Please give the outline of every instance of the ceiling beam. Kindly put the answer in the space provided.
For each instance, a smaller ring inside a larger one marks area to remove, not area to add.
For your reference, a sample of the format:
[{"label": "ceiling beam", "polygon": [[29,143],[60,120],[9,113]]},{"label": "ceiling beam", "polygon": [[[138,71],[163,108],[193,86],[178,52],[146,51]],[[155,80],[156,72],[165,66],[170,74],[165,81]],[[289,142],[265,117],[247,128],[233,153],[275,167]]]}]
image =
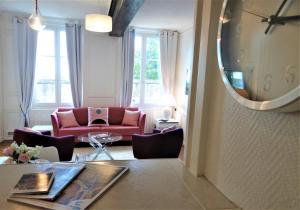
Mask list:
[{"label": "ceiling beam", "polygon": [[144,2],[144,0],[112,0],[109,12],[109,15],[112,16],[113,22],[112,32],[110,32],[110,36],[122,37],[124,33],[124,32]]}]

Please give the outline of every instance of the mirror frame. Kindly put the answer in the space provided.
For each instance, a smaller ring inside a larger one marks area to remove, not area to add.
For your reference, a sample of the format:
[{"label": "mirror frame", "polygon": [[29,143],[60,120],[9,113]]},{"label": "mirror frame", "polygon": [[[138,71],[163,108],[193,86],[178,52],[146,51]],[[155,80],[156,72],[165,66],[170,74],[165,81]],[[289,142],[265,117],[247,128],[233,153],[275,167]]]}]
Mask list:
[{"label": "mirror frame", "polygon": [[[295,88],[284,95],[272,100],[266,101],[255,101],[247,99],[237,93],[231,85],[224,71],[224,67],[223,65],[221,51],[221,41],[222,27],[223,23],[222,22],[227,4],[228,0],[224,0],[223,3],[221,13],[219,18],[219,22],[217,38],[217,54],[219,67],[222,79],[224,84],[225,84],[226,88],[232,97],[242,105],[248,108],[255,110],[263,111],[272,110],[279,110],[287,105],[291,104],[291,105],[295,104],[292,102],[300,103],[296,101],[298,100],[296,99],[300,99],[300,85],[299,85]],[[287,108],[284,109],[284,113],[285,112],[299,111],[300,109],[296,103],[296,106],[291,106],[292,108],[291,109]]]}]

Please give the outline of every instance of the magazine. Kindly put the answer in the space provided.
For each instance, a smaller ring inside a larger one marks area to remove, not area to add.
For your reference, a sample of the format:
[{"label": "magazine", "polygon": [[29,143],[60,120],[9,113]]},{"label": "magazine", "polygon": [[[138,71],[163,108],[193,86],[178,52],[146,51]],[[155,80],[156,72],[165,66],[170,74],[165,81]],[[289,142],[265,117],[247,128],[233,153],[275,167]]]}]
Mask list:
[{"label": "magazine", "polygon": [[50,172],[45,172],[31,173],[23,174],[12,191],[12,193],[19,194],[19,193],[34,194],[48,193],[49,190],[54,179],[54,172],[52,171]]},{"label": "magazine", "polygon": [[85,168],[85,164],[79,163],[54,163],[52,164],[42,164],[38,166],[38,171],[54,171],[55,175],[55,178],[50,190],[49,190],[48,194],[31,195],[25,194],[12,194],[11,197],[33,198],[39,199],[54,200],[71,181],[79,175],[81,171]]},{"label": "magazine", "polygon": [[63,210],[68,209],[74,209],[81,210],[85,209],[101,195],[113,185],[128,169],[127,167],[109,165],[105,164],[97,163],[87,163],[85,169],[79,175],[62,193],[58,198],[52,201],[37,199],[9,197],[8,200],[32,205],[49,209],[59,209]]}]

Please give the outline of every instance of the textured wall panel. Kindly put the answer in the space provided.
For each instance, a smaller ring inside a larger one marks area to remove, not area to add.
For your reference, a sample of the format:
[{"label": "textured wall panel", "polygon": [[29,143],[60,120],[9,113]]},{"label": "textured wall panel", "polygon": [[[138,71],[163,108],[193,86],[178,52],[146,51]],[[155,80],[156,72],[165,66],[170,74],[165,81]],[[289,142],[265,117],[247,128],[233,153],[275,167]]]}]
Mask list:
[{"label": "textured wall panel", "polygon": [[[250,210],[267,209],[289,210],[294,209],[300,209],[299,205],[300,167],[299,156],[300,150],[299,146],[300,142],[300,112],[293,113],[260,112],[247,109],[236,102],[227,92],[221,80],[218,68],[216,48],[216,34],[219,11],[221,1],[214,0],[212,4],[212,16],[210,34],[209,33],[208,74],[207,81],[210,85],[205,100],[209,100],[205,111],[208,116],[206,119],[207,127],[205,136],[207,140],[206,149],[206,161],[205,174],[210,181],[231,200],[244,209]],[[206,4],[210,1],[204,1]]]},{"label": "textured wall panel", "polygon": [[213,183],[230,199],[244,209],[278,209],[282,210],[295,209],[300,209],[299,204],[299,195],[300,167],[299,156],[300,150],[299,146],[300,142],[300,112],[294,113],[261,112],[246,109],[232,99],[227,93],[224,86],[221,81],[215,60],[213,68],[211,67],[213,88],[210,95],[210,104],[208,112],[209,114],[207,134],[206,169],[205,175]]}]

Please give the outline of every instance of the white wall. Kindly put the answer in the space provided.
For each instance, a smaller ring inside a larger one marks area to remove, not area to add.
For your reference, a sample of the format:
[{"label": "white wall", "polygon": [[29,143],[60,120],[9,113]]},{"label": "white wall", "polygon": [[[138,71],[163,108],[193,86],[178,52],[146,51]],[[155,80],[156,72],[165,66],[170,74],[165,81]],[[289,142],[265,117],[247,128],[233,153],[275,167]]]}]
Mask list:
[{"label": "white wall", "polygon": [[175,84],[175,98],[177,106],[176,105],[177,110],[175,113],[175,117],[178,121],[179,119],[180,124],[184,130],[184,134],[186,134],[186,125],[187,113],[188,95],[185,95],[185,91],[187,76],[187,70],[191,71],[193,54],[193,42],[194,32],[193,27],[192,27],[187,30],[183,32],[180,33],[178,42],[177,59],[176,69]]},{"label": "white wall", "polygon": [[[3,79],[2,74],[3,69],[2,66],[2,50],[0,50],[0,143],[3,139],[3,115],[2,111],[3,107],[3,99],[2,84],[3,86],[2,77]],[[2,27],[0,27],[0,45],[1,47],[2,33]],[[2,15],[0,12],[0,21],[1,19]],[[1,20],[0,22],[1,24]]]},{"label": "white wall", "polygon": [[[299,163],[300,139],[300,112],[290,113],[262,112],[250,110],[242,106],[234,100],[227,92],[222,82],[218,68],[216,48],[216,35],[220,11],[222,2],[217,0],[203,0],[203,10],[197,12],[203,15],[202,11],[206,14],[206,18],[203,18],[202,27],[201,42],[200,47],[207,47],[204,57],[205,66],[199,66],[199,72],[206,71],[205,80],[206,84],[203,111],[206,116],[202,118],[206,126],[200,126],[198,123],[189,125],[194,129],[197,129],[204,133],[199,139],[192,139],[196,142],[206,142],[205,148],[204,175],[223,193],[231,200],[242,208],[247,210],[268,209],[299,209],[299,199],[300,167]],[[194,103],[196,110],[201,111],[200,106]],[[201,151],[198,146],[198,157],[202,158]],[[195,163],[200,165],[203,161],[199,159]],[[196,92],[203,92],[199,88]]]},{"label": "white wall", "polygon": [[[122,43],[121,38],[110,37],[106,34],[102,34],[86,32],[84,42],[83,74],[84,104],[86,106],[118,106],[120,102],[121,72],[121,57]],[[19,107],[17,81],[14,56],[13,51],[13,31],[12,20],[13,14],[9,13],[3,13],[0,17],[1,34],[0,37],[0,65],[0,92],[0,127],[3,128],[3,135],[4,139],[9,139],[12,137],[7,134],[20,126],[20,111]],[[36,110],[31,110],[29,114],[31,126],[38,124],[51,124],[50,115],[55,109],[34,109]],[[3,125],[1,125],[1,101],[3,101],[3,112],[2,117]],[[3,94],[1,98],[1,86]],[[1,129],[0,130],[0,140],[1,138]]]},{"label": "white wall", "polygon": [[122,42],[122,38],[112,37],[99,33],[87,32],[86,30],[85,34],[84,45],[84,60],[83,69],[84,71],[83,86],[84,106],[120,106],[120,92],[122,79],[121,78],[121,64]]},{"label": "white wall", "polygon": [[13,34],[12,19],[12,15],[3,13],[0,19],[1,30],[0,45],[2,65],[2,72],[1,83],[3,90],[2,89],[3,95],[3,104],[2,102],[3,114],[2,118],[3,120],[3,135],[4,139],[9,139],[8,132],[14,130],[14,128],[18,127],[20,122],[20,111],[18,103],[18,91],[16,78],[15,59],[14,61],[15,56],[13,50]]}]

